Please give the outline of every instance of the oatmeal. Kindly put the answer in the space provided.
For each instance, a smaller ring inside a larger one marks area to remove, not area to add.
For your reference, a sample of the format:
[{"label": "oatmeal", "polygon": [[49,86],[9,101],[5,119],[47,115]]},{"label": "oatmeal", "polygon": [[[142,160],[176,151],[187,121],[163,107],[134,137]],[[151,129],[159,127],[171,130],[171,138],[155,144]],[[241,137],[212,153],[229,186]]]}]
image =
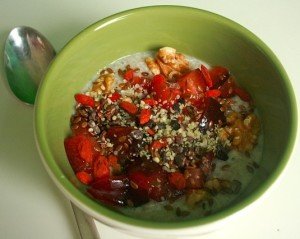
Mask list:
[{"label": "oatmeal", "polygon": [[72,135],[65,139],[65,148],[70,163],[79,181],[86,185],[88,194],[102,203],[119,208],[123,213],[140,215],[144,218],[155,218],[158,210],[165,210],[167,215],[163,220],[172,220],[204,216],[220,209],[231,201],[246,187],[259,163],[261,148],[260,122],[250,94],[240,87],[227,69],[223,67],[209,67],[195,58],[184,55],[169,47],[163,47],[156,53],[150,52],[138,53],[118,60],[99,72],[96,79],[90,84],[84,92],[75,94],[76,105],[71,120]]}]

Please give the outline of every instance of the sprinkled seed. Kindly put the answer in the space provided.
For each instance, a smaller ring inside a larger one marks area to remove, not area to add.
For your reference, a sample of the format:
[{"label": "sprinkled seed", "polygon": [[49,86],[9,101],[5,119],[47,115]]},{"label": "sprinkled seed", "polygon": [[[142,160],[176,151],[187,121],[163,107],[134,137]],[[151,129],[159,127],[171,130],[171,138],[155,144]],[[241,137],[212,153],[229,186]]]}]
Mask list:
[{"label": "sprinkled seed", "polygon": [[233,180],[231,183],[231,185],[232,193],[237,194],[240,192],[242,185],[242,183],[241,182],[237,180]]},{"label": "sprinkled seed", "polygon": [[116,149],[114,150],[118,152],[122,150],[123,146],[124,145],[119,144],[116,148]]},{"label": "sprinkled seed", "polygon": [[120,89],[125,90],[130,86],[126,83],[120,83],[119,85]]},{"label": "sprinkled seed", "polygon": [[185,104],[186,103],[185,100],[186,99],[180,98],[178,101],[179,104]]},{"label": "sprinkled seed", "polygon": [[120,69],[118,69],[118,75],[122,77],[124,76],[124,71]]},{"label": "sprinkled seed", "polygon": [[94,147],[95,151],[100,152],[101,150],[101,148],[97,145],[95,146]]},{"label": "sprinkled seed", "polygon": [[158,129],[165,129],[166,127],[167,126],[163,123],[158,123],[157,126]]},{"label": "sprinkled seed", "polygon": [[183,137],[181,135],[177,135],[176,137],[175,135],[175,142],[180,145],[183,144]]},{"label": "sprinkled seed", "polygon": [[102,75],[106,73],[106,69],[102,69],[104,70],[101,70],[100,75]]},{"label": "sprinkled seed", "polygon": [[86,117],[88,117],[88,113],[84,110],[79,110],[80,115]]},{"label": "sprinkled seed", "polygon": [[170,125],[174,130],[176,130],[180,129],[180,124],[176,121],[178,120],[171,120]]},{"label": "sprinkled seed", "polygon": [[100,112],[97,112],[97,116],[101,119],[103,117],[102,112],[98,111]]},{"label": "sprinkled seed", "polygon": [[89,127],[93,127],[96,126],[96,125],[94,121],[90,120],[88,123]]},{"label": "sprinkled seed", "polygon": [[99,137],[101,141],[105,141],[105,139],[107,132],[105,131],[103,131],[100,135]]},{"label": "sprinkled seed", "polygon": [[79,116],[80,117],[76,117],[73,122],[75,124],[79,123],[81,121],[81,117]]},{"label": "sprinkled seed", "polygon": [[98,114],[94,111],[93,111],[90,116],[89,119],[95,121],[96,120],[96,116]]},{"label": "sprinkled seed", "polygon": [[258,169],[260,167],[259,164],[258,164],[254,161],[253,160],[252,164],[255,169]]},{"label": "sprinkled seed", "polygon": [[109,120],[110,120],[112,116],[116,113],[117,108],[113,105],[109,105],[108,109],[107,107],[107,113],[106,111],[105,117]]},{"label": "sprinkled seed", "polygon": [[230,165],[226,164],[222,166],[221,169],[223,171],[227,171],[230,167]]},{"label": "sprinkled seed", "polygon": [[135,139],[139,140],[143,138],[143,132],[139,130],[134,130],[131,132],[131,136]]},{"label": "sprinkled seed", "polygon": [[178,167],[184,167],[186,160],[185,155],[181,154],[177,154],[174,159],[175,163]]},{"label": "sprinkled seed", "polygon": [[81,125],[82,128],[86,128],[88,124],[87,122],[83,122]]},{"label": "sprinkled seed", "polygon": [[175,103],[173,106],[173,110],[177,111],[175,112],[180,112],[180,107],[179,103]]},{"label": "sprinkled seed", "polygon": [[252,174],[254,173],[254,171],[253,167],[252,167],[249,165],[246,166],[248,172]]},{"label": "sprinkled seed", "polygon": [[130,182],[130,186],[134,189],[138,189],[138,186],[135,182],[131,181]]},{"label": "sprinkled seed", "polygon": [[153,160],[154,162],[159,163],[160,162],[160,158],[158,157],[154,157]]},{"label": "sprinkled seed", "polygon": [[126,141],[127,137],[128,136],[122,136],[118,138],[118,140],[119,142],[124,143]]},{"label": "sprinkled seed", "polygon": [[93,127],[93,131],[97,134],[99,134],[101,132],[99,127],[97,125]]},{"label": "sprinkled seed", "polygon": [[79,127],[80,126],[76,124],[72,126],[74,130],[75,129],[78,129]]},{"label": "sprinkled seed", "polygon": [[224,186],[222,187],[220,192],[224,194],[232,194],[233,192],[232,188],[229,186],[231,185],[227,186]]},{"label": "sprinkled seed", "polygon": [[112,69],[110,68],[105,69],[107,70],[107,72],[112,74],[113,73],[114,73]]}]

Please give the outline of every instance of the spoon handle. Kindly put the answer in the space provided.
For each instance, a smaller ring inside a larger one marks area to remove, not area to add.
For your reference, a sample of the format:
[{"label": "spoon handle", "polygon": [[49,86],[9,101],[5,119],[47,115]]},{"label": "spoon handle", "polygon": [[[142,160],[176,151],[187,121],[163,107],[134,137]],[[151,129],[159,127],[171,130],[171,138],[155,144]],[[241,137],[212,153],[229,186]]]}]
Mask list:
[{"label": "spoon handle", "polygon": [[75,205],[71,202],[71,204],[75,217],[79,231],[81,239],[101,239],[99,234],[95,223],[93,218],[87,215],[83,212]]}]

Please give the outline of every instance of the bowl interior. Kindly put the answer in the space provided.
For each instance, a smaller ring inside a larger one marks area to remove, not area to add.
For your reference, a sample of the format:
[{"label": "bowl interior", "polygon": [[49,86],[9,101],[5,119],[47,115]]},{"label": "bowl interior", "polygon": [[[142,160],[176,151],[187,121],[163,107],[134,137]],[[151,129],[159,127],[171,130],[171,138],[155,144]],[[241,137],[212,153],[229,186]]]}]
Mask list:
[{"label": "bowl interior", "polygon": [[[97,214],[107,216],[118,221],[140,226],[158,228],[174,228],[205,224],[225,217],[243,208],[259,197],[275,180],[285,165],[292,148],[296,131],[296,115],[294,95],[287,76],[282,67],[274,55],[260,40],[247,30],[232,21],[211,13],[191,8],[167,6],[163,7],[151,7],[133,10],[118,14],[100,21],[87,28],[67,44],[52,64],[39,90],[36,102],[35,122],[37,141],[46,166],[55,180],[68,195],[92,210]],[[198,58],[212,65],[220,65],[228,67],[236,77],[238,82],[251,93],[262,119],[264,138],[263,158],[261,166],[246,191],[229,207],[213,215],[196,220],[179,223],[158,223],[133,219],[108,209],[93,201],[81,191],[75,188],[78,184],[66,157],[63,144],[64,138],[70,133],[69,120],[73,111],[74,101],[74,93],[81,91],[86,84],[94,77],[97,71],[118,58],[141,51],[154,50],[163,46],[171,46],[181,52]]]}]

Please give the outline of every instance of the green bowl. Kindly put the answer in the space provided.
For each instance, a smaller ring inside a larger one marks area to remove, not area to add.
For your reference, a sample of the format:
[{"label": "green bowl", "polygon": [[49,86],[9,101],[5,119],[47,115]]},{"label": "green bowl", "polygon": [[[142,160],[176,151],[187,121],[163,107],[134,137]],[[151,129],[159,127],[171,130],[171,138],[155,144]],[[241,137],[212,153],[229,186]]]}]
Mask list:
[{"label": "green bowl", "polygon": [[[272,52],[264,43],[248,30],[234,22],[218,15],[205,11],[193,8],[174,6],[158,6],[135,9],[117,14],[99,21],[85,29],[72,39],[62,50],[51,65],[39,89],[36,101],[35,116],[35,129],[36,139],[45,167],[56,184],[64,193],[71,200],[87,213],[106,224],[133,233],[139,234],[160,235],[162,230],[167,234],[185,234],[202,233],[212,229],[261,197],[280,175],[287,163],[294,143],[297,127],[297,115],[294,93],[287,75],[281,64]],[[236,77],[240,85],[251,92],[261,117],[264,137],[263,157],[261,165],[249,186],[235,202],[224,209],[212,215],[194,220],[179,222],[159,222],[137,219],[119,213],[101,205],[86,195],[75,178],[66,156],[63,143],[64,139],[70,132],[69,120],[73,110],[75,93],[81,91],[86,84],[95,76],[96,72],[118,58],[138,52],[157,49],[163,46],[171,46],[181,52],[198,58],[212,65],[220,65],[228,67]]]}]

